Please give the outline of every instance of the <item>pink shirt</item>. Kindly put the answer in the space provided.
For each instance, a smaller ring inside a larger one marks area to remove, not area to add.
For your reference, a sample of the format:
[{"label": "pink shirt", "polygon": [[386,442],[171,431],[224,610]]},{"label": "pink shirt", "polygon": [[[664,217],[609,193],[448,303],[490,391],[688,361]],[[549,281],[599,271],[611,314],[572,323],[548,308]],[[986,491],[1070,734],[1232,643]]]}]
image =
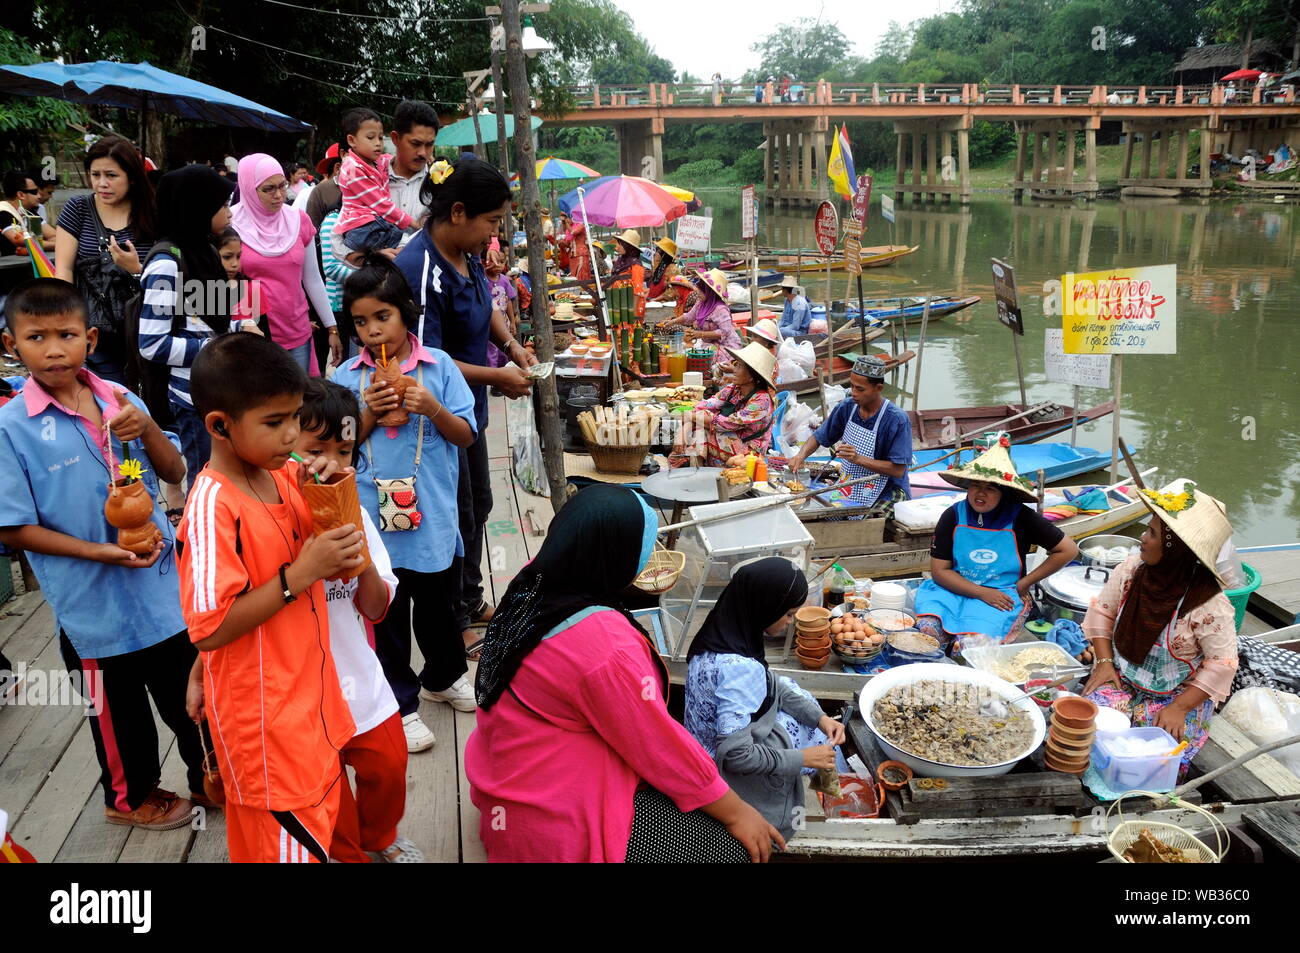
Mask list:
[{"label": "pink shirt", "polygon": [[382,153],[373,165],[362,159],[353,152],[349,152],[343,160],[337,180],[342,199],[342,207],[334,232],[340,236],[355,228],[380,218],[404,230],[411,228],[415,221],[392,201],[389,183],[389,172],[393,157]]},{"label": "pink shirt", "polygon": [[296,348],[311,339],[311,331],[307,297],[303,287],[303,268],[306,249],[312,245],[316,230],[304,211],[298,211],[302,218],[297,238],[288,251],[277,257],[264,257],[245,241],[241,258],[241,270],[251,279],[257,282],[261,305],[267,315],[272,340],[286,349]]},{"label": "pink shirt", "polygon": [[480,835],[491,862],[623,862],[632,825],[634,793],[643,780],[669,797],[683,811],[693,811],[724,796],[729,789],[709,755],[668,712],[662,696],[662,669],[652,656],[652,646],[618,613],[606,608],[546,639],[526,658],[509,686],[538,715],[528,711],[507,690],[492,708],[478,711],[477,727],[468,740],[464,759],[472,800],[481,812]]}]

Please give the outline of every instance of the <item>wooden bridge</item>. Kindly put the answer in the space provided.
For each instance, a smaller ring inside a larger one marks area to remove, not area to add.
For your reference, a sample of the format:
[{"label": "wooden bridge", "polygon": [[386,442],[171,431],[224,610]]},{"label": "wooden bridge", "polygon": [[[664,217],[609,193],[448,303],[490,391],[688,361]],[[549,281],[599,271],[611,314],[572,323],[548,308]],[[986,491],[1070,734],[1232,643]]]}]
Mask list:
[{"label": "wooden bridge", "polygon": [[[1015,178],[1010,184],[1018,196],[1024,192],[1061,197],[1097,194],[1096,133],[1103,122],[1121,122],[1127,145],[1120,186],[1209,192],[1211,155],[1256,148],[1265,154],[1281,140],[1300,148],[1300,106],[1293,85],[1275,90],[1236,90],[1230,86],[1085,86],[998,84],[836,84],[823,81],[807,85],[793,84],[788,98],[779,97],[772,83],[750,87],[731,83],[569,87],[571,108],[546,122],[553,126],[614,125],[619,137],[621,170],[658,179],[662,169],[662,134],[667,123],[763,123],[766,197],[773,205],[809,205],[830,196],[825,171],[834,125],[844,121],[891,121],[898,138],[894,192],[896,199],[970,200],[969,131],[975,120],[1013,122],[1019,139]],[[1076,180],[1075,133],[1084,137],[1082,178]],[[1191,132],[1199,133],[1196,177],[1190,175]]]}]

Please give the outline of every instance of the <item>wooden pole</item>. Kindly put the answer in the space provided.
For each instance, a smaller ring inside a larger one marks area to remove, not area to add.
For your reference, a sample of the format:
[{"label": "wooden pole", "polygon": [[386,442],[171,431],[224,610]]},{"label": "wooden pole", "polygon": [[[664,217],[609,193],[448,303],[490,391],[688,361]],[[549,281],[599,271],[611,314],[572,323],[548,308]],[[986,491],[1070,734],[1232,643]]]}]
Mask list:
[{"label": "wooden pole", "polygon": [[1070,444],[1073,449],[1077,444],[1078,409],[1080,400],[1079,385],[1073,385],[1072,408],[1072,419]]},{"label": "wooden pole", "polygon": [[1116,354],[1113,361],[1114,375],[1114,394],[1115,408],[1113,414],[1112,427],[1110,480],[1113,482],[1118,478],[1119,454],[1118,450],[1120,437],[1122,389],[1122,354]]},{"label": "wooden pole", "polygon": [[[518,0],[501,0],[502,17],[507,41],[506,54],[517,131],[515,141],[521,188],[521,202],[528,247],[529,272],[532,288],[532,316],[538,360],[544,363],[554,361],[554,336],[550,317],[541,215],[531,124],[531,95],[522,47],[522,31]],[[557,514],[566,500],[567,483],[563,461],[563,436],[554,374],[540,381],[540,415],[543,455],[553,509]]]},{"label": "wooden pole", "polygon": [[1023,371],[1019,340],[1021,336],[1012,329],[1013,345],[1016,362],[1018,382],[1022,408],[1028,406]]},{"label": "wooden pole", "polygon": [[931,296],[927,295],[923,311],[917,355],[916,372],[913,395],[913,411],[919,411],[919,396],[924,346],[931,305]]}]

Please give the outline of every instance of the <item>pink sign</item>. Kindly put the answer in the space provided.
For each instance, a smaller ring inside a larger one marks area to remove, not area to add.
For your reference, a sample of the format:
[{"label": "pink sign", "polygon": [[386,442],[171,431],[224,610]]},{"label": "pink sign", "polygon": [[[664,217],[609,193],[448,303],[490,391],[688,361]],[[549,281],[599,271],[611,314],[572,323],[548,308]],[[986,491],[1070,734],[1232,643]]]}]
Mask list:
[{"label": "pink sign", "polygon": [[822,254],[828,256],[833,253],[838,243],[839,232],[838,215],[833,204],[828,201],[823,201],[819,206],[815,214],[814,225],[815,239]]}]

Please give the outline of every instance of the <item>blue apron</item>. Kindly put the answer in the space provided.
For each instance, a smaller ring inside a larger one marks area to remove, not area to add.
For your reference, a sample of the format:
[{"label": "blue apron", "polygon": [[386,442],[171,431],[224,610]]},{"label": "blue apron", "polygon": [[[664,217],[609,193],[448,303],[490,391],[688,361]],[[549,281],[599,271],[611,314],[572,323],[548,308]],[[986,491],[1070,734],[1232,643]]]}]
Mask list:
[{"label": "blue apron", "polygon": [[953,568],[964,578],[978,585],[1002,590],[1012,599],[1013,607],[1007,611],[998,610],[981,600],[950,592],[931,579],[926,579],[918,589],[915,604],[915,614],[936,616],[946,632],[963,635],[980,633],[1005,642],[1024,605],[1015,587],[1021,576],[1021,563],[1014,530],[1017,507],[1010,507],[997,524],[980,525],[980,516],[963,500],[956,503],[958,520],[953,537]]},{"label": "blue apron", "polygon": [[[859,414],[856,408],[849,416],[841,439],[852,446],[863,457],[874,459],[879,427],[890,404],[885,398],[876,416],[874,426],[869,430],[858,422]],[[849,506],[873,506],[881,496],[889,478],[885,475],[856,464],[844,462],[842,466],[847,480],[856,479],[875,474],[875,478],[853,487]]]}]

